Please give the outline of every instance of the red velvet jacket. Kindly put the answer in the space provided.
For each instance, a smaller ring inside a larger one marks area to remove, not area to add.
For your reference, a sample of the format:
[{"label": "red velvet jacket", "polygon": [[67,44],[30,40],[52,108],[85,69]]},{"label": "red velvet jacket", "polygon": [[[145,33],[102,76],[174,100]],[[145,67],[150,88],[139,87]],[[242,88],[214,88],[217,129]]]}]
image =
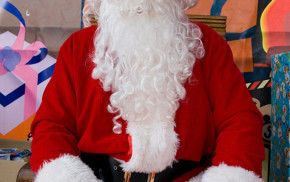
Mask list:
[{"label": "red velvet jacket", "polygon": [[[229,165],[239,166],[261,175],[261,163],[264,158],[264,150],[262,138],[262,129],[263,119],[253,102],[244,82],[243,77],[234,63],[231,51],[225,40],[217,35],[212,29],[202,24],[198,24],[203,32],[202,40],[205,48],[205,55],[201,60],[197,60],[194,66],[191,81],[185,84],[187,94],[185,99],[180,102],[180,106],[176,114],[176,131],[179,135],[180,143],[176,158],[195,161],[199,161],[203,155],[216,152],[211,164],[218,165],[223,162]],[[60,50],[54,73],[44,93],[42,103],[31,126],[31,132],[33,137],[32,148],[31,166],[34,171],[38,170],[44,160],[56,158],[61,154],[66,153],[77,155],[82,151],[89,153],[104,153],[123,160],[129,160],[131,155],[130,137],[126,133],[126,122],[123,121],[123,134],[114,134],[112,130],[113,124],[112,120],[114,116],[107,111],[110,93],[103,90],[99,81],[91,78],[91,73],[94,66],[91,59],[94,49],[93,40],[96,27],[94,26],[75,33],[64,43]]]}]

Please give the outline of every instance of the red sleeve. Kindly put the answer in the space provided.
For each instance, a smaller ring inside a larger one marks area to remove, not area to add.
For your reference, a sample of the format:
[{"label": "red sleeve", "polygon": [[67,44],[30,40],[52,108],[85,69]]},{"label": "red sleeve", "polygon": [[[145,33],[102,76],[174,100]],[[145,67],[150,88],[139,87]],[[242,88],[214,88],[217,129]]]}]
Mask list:
[{"label": "red sleeve", "polygon": [[256,107],[248,90],[246,87],[243,77],[233,60],[232,52],[225,40],[219,36],[214,31],[204,32],[205,53],[206,52],[203,62],[204,78],[208,92],[210,102],[212,107],[216,131],[216,136],[217,140],[216,145],[216,154],[212,162],[216,166],[223,162],[232,166],[238,166],[252,171],[261,176],[262,162],[264,159],[264,148],[262,136],[263,117]]},{"label": "red sleeve", "polygon": [[42,103],[31,126],[31,133],[33,137],[32,146],[31,169],[36,172],[41,166],[45,159],[46,160],[57,158],[61,154],[67,153],[74,155],[78,155],[79,152],[77,148],[76,129],[75,115],[76,111],[76,102],[74,88],[73,65],[72,37],[70,37],[61,48],[59,54],[53,75],[48,85],[47,86],[42,99]]}]

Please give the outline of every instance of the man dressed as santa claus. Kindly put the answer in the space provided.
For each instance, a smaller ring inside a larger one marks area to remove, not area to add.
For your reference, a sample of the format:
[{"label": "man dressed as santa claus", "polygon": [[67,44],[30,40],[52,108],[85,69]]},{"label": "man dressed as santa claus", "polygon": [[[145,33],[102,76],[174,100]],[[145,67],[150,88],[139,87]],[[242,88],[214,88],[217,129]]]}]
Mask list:
[{"label": "man dressed as santa claus", "polygon": [[68,38],[60,50],[53,77],[47,87],[41,105],[31,126],[31,132],[33,137],[32,148],[31,167],[36,173],[35,182],[52,182],[135,181],[139,182],[146,181],[164,182],[177,181],[210,182],[262,182],[261,175],[262,162],[264,155],[262,132],[263,119],[253,102],[241,74],[233,61],[232,53],[225,40],[209,27],[200,23],[190,22],[184,11],[196,4],[196,0],[91,0],[91,6],[98,20],[98,26],[91,26],[75,33]]}]

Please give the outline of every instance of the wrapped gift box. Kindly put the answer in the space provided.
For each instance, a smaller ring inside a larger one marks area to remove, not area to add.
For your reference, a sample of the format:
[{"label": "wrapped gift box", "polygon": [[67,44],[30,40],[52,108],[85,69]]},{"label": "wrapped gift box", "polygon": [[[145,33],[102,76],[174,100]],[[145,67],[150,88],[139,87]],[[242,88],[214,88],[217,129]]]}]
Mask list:
[{"label": "wrapped gift box", "polygon": [[271,96],[271,108],[272,112],[271,117],[272,126],[271,145],[270,170],[270,182],[279,181],[290,181],[290,170],[289,166],[290,154],[289,156],[290,138],[289,132],[290,124],[289,116],[290,106],[289,108],[290,102],[289,103],[290,95],[289,71],[290,59],[290,52],[283,53],[277,54],[272,55],[272,66],[271,77],[272,81]]},{"label": "wrapped gift box", "polygon": [[[0,61],[0,66],[3,70],[0,70],[0,131],[2,135],[6,134],[35,113],[40,104],[43,92],[52,74],[56,60],[48,54],[44,59],[28,64],[30,60],[29,55],[36,56],[45,48],[43,44],[39,42],[35,42],[31,44],[23,40],[21,44],[21,49],[12,50],[19,36],[17,36],[8,31],[0,34],[0,59],[3,58]],[[13,70],[4,72],[5,61],[12,61],[17,59],[15,57],[9,60],[9,54],[7,53],[9,50],[13,53],[21,55],[21,61]],[[4,55],[7,59],[3,59]]]}]

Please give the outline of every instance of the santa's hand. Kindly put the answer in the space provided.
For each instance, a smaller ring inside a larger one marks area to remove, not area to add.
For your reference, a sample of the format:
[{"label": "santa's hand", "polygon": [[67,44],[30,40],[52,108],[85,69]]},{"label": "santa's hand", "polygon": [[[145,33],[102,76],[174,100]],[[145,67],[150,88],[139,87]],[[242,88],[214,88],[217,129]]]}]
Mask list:
[{"label": "santa's hand", "polygon": [[221,164],[218,166],[214,166],[209,168],[195,177],[189,180],[189,182],[263,182],[263,180],[253,172],[240,167],[230,166],[229,166],[225,164]]},{"label": "santa's hand", "polygon": [[34,182],[101,182],[101,180],[98,180],[91,169],[85,164],[82,162],[80,158],[72,155],[63,155],[58,158],[44,163],[42,167],[38,172],[36,175]]}]

